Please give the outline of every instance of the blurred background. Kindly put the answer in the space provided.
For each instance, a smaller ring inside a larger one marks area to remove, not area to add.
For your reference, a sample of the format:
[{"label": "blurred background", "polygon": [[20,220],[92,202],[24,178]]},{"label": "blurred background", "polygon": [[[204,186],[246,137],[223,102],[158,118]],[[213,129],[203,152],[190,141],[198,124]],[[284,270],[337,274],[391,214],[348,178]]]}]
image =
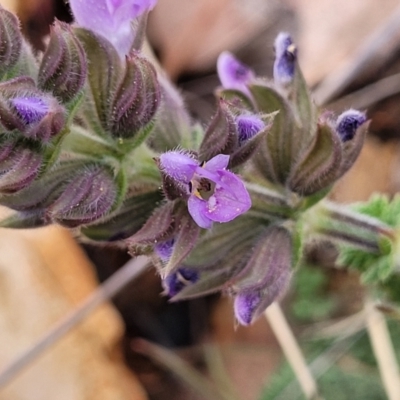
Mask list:
[{"label": "blurred background", "polygon": [[[318,0],[159,0],[149,19],[148,36],[151,47],[170,77],[179,87],[193,118],[205,124],[211,118],[215,105],[214,90],[219,83],[214,68],[220,51],[230,50],[262,76],[271,76],[274,55],[272,42],[279,31],[290,31],[299,49],[299,63],[319,105],[338,112],[351,108],[365,109],[372,120],[370,133],[362,153],[354,168],[334,188],[332,197],[339,202],[366,200],[375,190],[393,195],[400,189],[400,10],[398,0]],[[172,304],[161,296],[161,285],[154,271],[149,271],[118,294],[110,304],[102,306],[4,389],[0,389],[0,400],[129,400],[195,400],[208,398],[184,383],[184,371],[155,361],[157,357],[139,339],[144,338],[178,354],[197,370],[241,400],[293,399],[302,398],[266,320],[262,319],[249,328],[236,327],[229,299],[216,296]],[[130,259],[124,251],[77,244],[70,234],[57,226],[30,231],[0,230],[0,369],[5,366],[91,293],[98,285]],[[325,399],[386,399],[363,325],[357,317],[363,306],[363,290],[356,275],[334,267],[335,250],[327,245],[309,250],[308,266],[298,273],[283,304],[286,315],[310,360],[321,359],[326,361],[321,371],[321,389]],[[18,14],[23,31],[38,54],[42,51],[54,18],[70,22],[72,17],[64,0],[0,0],[0,4]],[[332,350],[332,346],[343,331],[337,321],[342,321],[351,334]],[[390,327],[394,339],[399,338],[400,329],[395,322]],[[395,341],[396,351],[400,352],[400,344]]]}]

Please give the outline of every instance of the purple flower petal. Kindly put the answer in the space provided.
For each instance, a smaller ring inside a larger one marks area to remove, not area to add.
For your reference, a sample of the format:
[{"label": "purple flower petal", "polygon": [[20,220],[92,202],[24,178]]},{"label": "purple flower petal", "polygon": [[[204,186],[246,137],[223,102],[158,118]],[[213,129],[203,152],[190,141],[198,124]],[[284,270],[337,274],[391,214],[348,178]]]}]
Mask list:
[{"label": "purple flower petal", "polygon": [[201,167],[197,168],[195,177],[205,178],[215,183],[214,193],[211,194],[209,198],[200,198],[197,192],[191,195],[188,202],[189,212],[195,221],[200,227],[208,229],[211,227],[211,221],[220,222],[228,222],[247,211],[251,206],[251,199],[241,179],[231,172],[224,170],[218,170],[215,172],[211,172]]},{"label": "purple flower petal", "polygon": [[220,53],[217,63],[217,69],[218,75],[222,85],[226,89],[233,89],[238,90],[249,96],[251,95],[246,85],[254,78],[254,74],[251,69],[242,63],[234,57],[231,53],[227,52]]},{"label": "purple flower petal", "polygon": [[69,1],[75,20],[78,25],[95,32],[105,37],[112,42],[120,54],[124,56],[129,53],[131,47],[134,39],[135,33],[130,22],[148,10],[150,10],[154,7],[157,0],[71,0]]},{"label": "purple flower petal", "polygon": [[[216,184],[214,194],[207,200],[201,199],[194,195],[189,198],[189,202],[195,202],[196,206],[189,207],[189,212],[199,226],[204,227],[205,222],[199,223],[201,221],[228,222],[247,211],[251,206],[251,199],[242,181],[234,174],[228,171],[220,170],[217,177],[214,181]],[[203,171],[199,176],[205,176],[208,171]],[[196,213],[196,217],[192,214]]]},{"label": "purple flower petal", "polygon": [[367,118],[365,113],[353,109],[349,109],[341,114],[338,118],[336,122],[336,130],[338,134],[343,142],[353,139],[356,132],[359,127],[366,122]]},{"label": "purple flower petal", "polygon": [[245,326],[249,325],[252,321],[254,312],[257,308],[261,300],[261,295],[257,292],[248,292],[246,293],[241,293],[236,296],[234,302],[234,312],[236,317],[240,324]]},{"label": "purple flower petal", "polygon": [[241,115],[236,118],[237,130],[238,130],[239,142],[241,144],[255,136],[258,133],[265,127],[265,123],[256,115]]},{"label": "purple flower petal", "polygon": [[188,210],[193,219],[201,228],[208,229],[212,228],[212,222],[210,218],[208,218],[208,205],[207,201],[201,199],[193,195],[188,198]]},{"label": "purple flower petal", "polygon": [[162,283],[164,288],[165,294],[172,297],[179,293],[184,287],[196,282],[198,280],[199,276],[198,272],[195,271],[188,268],[182,267],[175,272],[169,275],[164,279]]},{"label": "purple flower petal", "polygon": [[219,154],[211,159],[205,163],[204,168],[206,170],[212,172],[216,172],[216,171],[225,169],[228,165],[230,157],[229,155]]},{"label": "purple flower petal", "polygon": [[175,240],[171,239],[166,241],[161,242],[154,246],[154,250],[157,255],[159,256],[162,261],[167,262],[171,257],[173,251]]},{"label": "purple flower petal", "polygon": [[14,106],[18,114],[26,124],[29,124],[38,122],[44,118],[49,110],[49,106],[42,99],[35,97],[17,97],[10,100]]},{"label": "purple flower petal", "polygon": [[170,151],[162,154],[159,158],[160,167],[162,171],[175,180],[185,183],[189,183],[193,176],[195,171],[198,166],[198,162],[188,155],[182,152],[176,151]]},{"label": "purple flower petal", "polygon": [[282,32],[277,37],[275,40],[275,49],[276,55],[274,64],[273,73],[274,79],[277,84],[284,86],[288,85],[294,78],[295,70],[296,66],[297,50],[289,34]]}]

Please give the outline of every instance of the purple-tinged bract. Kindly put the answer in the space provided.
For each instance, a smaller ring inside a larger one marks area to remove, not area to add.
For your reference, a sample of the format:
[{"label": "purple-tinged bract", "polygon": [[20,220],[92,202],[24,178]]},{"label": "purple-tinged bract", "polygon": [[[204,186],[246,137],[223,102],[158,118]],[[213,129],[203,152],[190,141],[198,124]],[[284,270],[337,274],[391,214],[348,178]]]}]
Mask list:
[{"label": "purple-tinged bract", "polygon": [[176,151],[171,151],[161,155],[159,159],[159,165],[162,172],[180,184],[186,185],[188,198],[188,211],[196,223],[201,227],[207,229],[211,228],[213,222],[228,222],[247,211],[251,206],[251,199],[242,181],[234,174],[226,170],[230,156],[221,154],[214,157],[210,160],[201,164],[187,153]]},{"label": "purple-tinged bract", "polygon": [[101,35],[111,41],[122,57],[128,54],[134,41],[135,33],[131,22],[147,11],[153,9],[157,0],[70,0],[69,2],[77,24],[82,27],[93,31]]},{"label": "purple-tinged bract", "polygon": [[343,142],[351,140],[354,136],[357,130],[360,126],[366,122],[367,118],[365,113],[353,109],[349,109],[341,114],[338,118],[336,122],[336,130],[340,137]]}]

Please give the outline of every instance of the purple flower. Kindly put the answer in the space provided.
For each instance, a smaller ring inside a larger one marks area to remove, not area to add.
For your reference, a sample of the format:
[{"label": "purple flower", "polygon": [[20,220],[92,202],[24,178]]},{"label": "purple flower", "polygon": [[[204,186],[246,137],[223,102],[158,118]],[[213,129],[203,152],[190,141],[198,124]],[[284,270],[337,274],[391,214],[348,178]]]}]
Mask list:
[{"label": "purple flower", "polygon": [[214,157],[208,161],[201,163],[188,154],[181,151],[171,151],[160,155],[159,164],[163,172],[178,184],[186,186],[189,197],[188,202],[188,209],[190,214],[196,223],[201,227],[207,229],[211,228],[213,222],[228,222],[247,211],[251,206],[251,199],[242,181],[234,174],[226,170],[229,160],[229,156],[221,154]]},{"label": "purple flower", "polygon": [[194,283],[198,280],[199,276],[198,272],[184,267],[180,267],[177,271],[172,273],[165,278],[162,282],[163,288],[164,288],[164,292],[167,296],[172,297],[179,293],[184,287]]},{"label": "purple flower", "polygon": [[220,53],[217,63],[217,69],[218,75],[222,85],[226,89],[232,89],[240,91],[250,97],[251,95],[247,85],[254,77],[253,71],[247,66],[242,63],[234,57],[231,53],[227,52]]},{"label": "purple flower", "polygon": [[158,0],[71,0],[69,1],[76,23],[85,28],[93,31],[105,37],[112,42],[120,54],[124,56],[129,53],[134,39],[135,33],[132,26],[132,21],[147,11],[153,9]]},{"label": "purple flower", "polygon": [[357,130],[360,126],[366,122],[367,118],[365,113],[353,109],[349,109],[341,114],[338,118],[336,122],[336,130],[342,141],[345,142],[351,140],[354,136]]},{"label": "purple flower", "polygon": [[281,32],[275,40],[275,52],[276,52],[274,65],[273,70],[273,74],[275,82],[281,86],[285,86],[292,82],[295,72],[297,53],[296,47],[293,43],[291,38],[289,34]]},{"label": "purple flower", "polygon": [[256,115],[248,114],[250,115],[241,115],[236,117],[236,121],[238,134],[239,144],[242,144],[253,137],[258,133],[265,127],[265,123]]}]

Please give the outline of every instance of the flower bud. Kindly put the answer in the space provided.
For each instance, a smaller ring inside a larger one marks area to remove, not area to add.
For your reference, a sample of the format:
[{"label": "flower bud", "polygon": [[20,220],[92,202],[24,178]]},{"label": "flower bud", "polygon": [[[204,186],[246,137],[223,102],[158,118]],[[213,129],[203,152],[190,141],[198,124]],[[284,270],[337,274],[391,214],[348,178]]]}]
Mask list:
[{"label": "flower bud", "polygon": [[82,46],[68,24],[56,21],[55,25],[51,28],[50,41],[43,56],[39,71],[38,82],[41,89],[52,92],[55,97],[59,98],[62,102],[66,103],[74,99],[83,87],[85,83],[87,71],[87,63],[84,51]]},{"label": "flower bud", "polygon": [[277,84],[284,87],[291,83],[293,80],[295,73],[297,54],[297,49],[288,33],[281,32],[275,40],[275,50],[276,54],[275,59],[273,70],[273,74],[274,80]]},{"label": "flower bud", "polygon": [[0,6],[0,78],[9,70],[16,65],[20,56],[22,45],[22,36],[19,27],[19,23],[17,17],[13,14]]},{"label": "flower bud", "polygon": [[249,115],[243,114],[245,115],[239,115],[236,119],[239,143],[240,145],[252,138],[257,134],[265,127],[265,123],[258,116],[254,115]]},{"label": "flower bud", "polygon": [[65,123],[65,109],[51,96],[37,90],[32,79],[25,77],[21,77],[12,80],[0,83],[0,122],[7,131],[11,131],[18,130],[24,137],[40,140],[47,143],[51,138],[59,134],[63,128]]},{"label": "flower bud", "polygon": [[112,173],[106,166],[95,164],[89,164],[80,169],[76,170],[74,175],[69,179],[69,183],[64,187],[64,191],[56,201],[48,208],[47,213],[50,219],[63,225],[69,227],[76,227],[80,225],[85,225],[100,219],[111,211],[118,197],[118,190]]},{"label": "flower bud", "polygon": [[231,53],[227,52],[220,53],[217,63],[217,69],[218,75],[222,85],[226,89],[232,89],[237,90],[243,93],[249,97],[251,97],[250,93],[247,87],[247,83],[248,85],[254,77],[254,73],[249,67],[242,63],[234,57]]},{"label": "flower bud", "polygon": [[120,83],[112,101],[110,123],[110,131],[113,136],[117,138],[128,138],[132,137],[145,127],[154,117],[159,105],[160,99],[160,89],[155,70],[151,64],[144,58],[136,54],[131,54],[126,60],[126,66],[125,75]]},{"label": "flower bud", "polygon": [[[9,144],[3,149],[0,164],[0,193],[5,194],[15,193],[29,186],[34,179],[39,175],[43,160],[42,155],[30,149],[17,145],[14,147]],[[7,158],[3,157],[7,152]]]},{"label": "flower bud", "polygon": [[164,262],[166,262],[171,258],[173,251],[175,240],[174,238],[168,240],[157,243],[154,247],[154,250],[157,256]]},{"label": "flower bud", "polygon": [[224,154],[231,155],[239,146],[239,141],[235,119],[235,115],[230,108],[229,104],[224,100],[220,98],[217,111],[206,131],[199,150],[199,159],[203,161],[211,158],[219,154]]},{"label": "flower bud", "polygon": [[99,222],[86,227],[81,228],[81,233],[92,240],[101,241],[117,241],[125,239],[133,235],[140,230],[150,217],[155,208],[159,205],[163,198],[161,191],[153,188],[149,191],[145,190],[139,186],[138,188],[130,188],[126,196],[122,205],[108,217],[103,219]]},{"label": "flower bud", "polygon": [[367,119],[365,113],[353,109],[349,109],[341,114],[337,119],[336,124],[336,130],[343,143],[347,141],[352,140],[357,130],[361,125],[365,123]]},{"label": "flower bud", "polygon": [[235,278],[235,282],[232,286],[232,290],[236,293],[234,305],[235,316],[242,325],[247,325],[254,321],[269,305],[285,292],[290,279],[292,262],[292,240],[290,232],[285,228],[277,226],[272,226],[262,235],[254,249],[250,258],[241,273]]},{"label": "flower bud", "polygon": [[183,289],[187,286],[193,284],[199,279],[199,275],[197,271],[188,268],[182,267],[177,270],[169,275],[168,275],[162,280],[162,284],[164,289],[164,293],[169,297],[172,297],[176,295]]}]

